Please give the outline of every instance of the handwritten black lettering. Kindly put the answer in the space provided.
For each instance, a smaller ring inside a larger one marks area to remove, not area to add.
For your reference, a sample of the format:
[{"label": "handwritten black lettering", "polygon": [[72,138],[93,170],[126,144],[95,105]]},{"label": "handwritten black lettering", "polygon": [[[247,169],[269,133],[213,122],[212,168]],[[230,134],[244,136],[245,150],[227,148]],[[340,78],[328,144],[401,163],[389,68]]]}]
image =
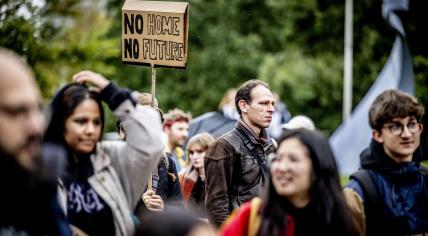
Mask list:
[{"label": "handwritten black lettering", "polygon": [[180,35],[179,27],[180,21],[180,17],[165,16],[152,14],[148,14],[147,19],[148,17],[148,21],[147,28],[148,35],[172,35],[176,36]]},{"label": "handwritten black lettering", "polygon": [[142,34],[143,32],[143,16],[140,14],[136,14],[134,17],[134,14],[130,14],[130,18],[125,12],[124,17],[124,28],[125,34],[128,34],[128,30],[130,34],[134,34],[135,30],[138,34]]},{"label": "handwritten black lettering", "polygon": [[131,58],[138,59],[139,57],[139,43],[137,39],[124,39],[124,58]]},{"label": "handwritten black lettering", "polygon": [[158,60],[180,61],[184,61],[183,55],[184,57],[184,47],[183,43],[179,43],[171,41],[167,41],[154,39],[143,39],[142,45],[143,49],[143,59]]}]

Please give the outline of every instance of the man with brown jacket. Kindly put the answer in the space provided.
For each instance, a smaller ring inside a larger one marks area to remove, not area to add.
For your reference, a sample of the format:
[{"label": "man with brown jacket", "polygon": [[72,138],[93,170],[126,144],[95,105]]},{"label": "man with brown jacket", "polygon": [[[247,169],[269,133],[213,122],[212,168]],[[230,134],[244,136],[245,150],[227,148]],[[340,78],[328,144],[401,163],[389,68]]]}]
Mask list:
[{"label": "man with brown jacket", "polygon": [[243,203],[258,195],[261,184],[264,180],[267,172],[266,163],[266,156],[275,151],[274,146],[265,129],[269,127],[274,109],[274,98],[267,84],[259,80],[249,80],[239,87],[235,99],[235,105],[240,116],[240,118],[236,125],[235,129],[218,138],[208,149],[205,161],[206,181],[206,205],[207,211],[211,218],[217,226],[221,225],[227,218],[233,210],[237,208]]}]

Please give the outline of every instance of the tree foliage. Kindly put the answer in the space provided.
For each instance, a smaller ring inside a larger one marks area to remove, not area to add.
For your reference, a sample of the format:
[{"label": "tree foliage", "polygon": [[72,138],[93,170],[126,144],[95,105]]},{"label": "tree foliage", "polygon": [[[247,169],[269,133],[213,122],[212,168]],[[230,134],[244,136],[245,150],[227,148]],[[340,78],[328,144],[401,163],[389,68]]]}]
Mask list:
[{"label": "tree foliage", "polygon": [[[190,111],[196,116],[208,111],[215,110],[223,94],[228,88],[238,86],[247,79],[258,78],[267,81],[287,104],[293,114],[306,114],[313,118],[319,128],[330,133],[341,123],[344,33],[344,1],[335,2],[324,0],[268,0],[264,1],[248,0],[214,0],[208,1],[190,0],[189,55],[187,68],[183,70],[163,68],[157,69],[157,97],[163,111],[176,107]],[[77,0],[49,1],[41,8],[34,7],[31,0],[9,1],[2,0],[0,6],[0,45],[11,48],[24,55],[35,69],[44,94],[48,98],[63,83],[70,80],[71,75],[81,69],[89,68],[100,72],[124,86],[141,91],[150,92],[151,68],[122,64],[120,55],[121,15],[122,0],[107,0],[93,3]],[[391,50],[395,34],[386,24],[381,15],[382,1],[354,1],[354,61],[353,106],[357,104],[377,77]],[[416,94],[426,105],[428,101],[428,56],[427,38],[424,34],[424,13],[428,8],[426,1],[410,1],[410,12],[402,13],[411,51],[414,56],[414,64],[416,83]],[[15,14],[21,6],[26,6],[33,17],[27,18]]]}]

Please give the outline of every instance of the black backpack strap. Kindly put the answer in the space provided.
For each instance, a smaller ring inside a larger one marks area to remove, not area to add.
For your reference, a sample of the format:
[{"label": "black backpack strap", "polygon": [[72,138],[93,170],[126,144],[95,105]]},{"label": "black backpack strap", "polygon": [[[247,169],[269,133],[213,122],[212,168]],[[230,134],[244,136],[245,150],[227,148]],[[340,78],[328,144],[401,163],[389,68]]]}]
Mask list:
[{"label": "black backpack strap", "polygon": [[428,176],[428,167],[425,166],[421,164],[420,167],[420,171],[424,176]]},{"label": "black backpack strap", "polygon": [[259,154],[257,151],[255,146],[251,143],[249,139],[245,137],[245,136],[241,130],[235,128],[234,130],[235,132],[240,138],[244,143],[244,144],[248,150],[252,153],[252,155],[255,159],[261,170],[262,174],[262,183],[265,183],[265,181],[267,177],[268,170],[266,165],[265,163],[259,155]]},{"label": "black backpack strap", "polygon": [[[356,172],[352,174],[350,178],[356,180],[359,184],[363,192],[364,198],[364,210],[366,217],[366,235],[370,236],[373,235],[382,235],[382,231],[386,225],[383,219],[383,200],[377,188],[369,171],[364,169],[361,169]],[[388,227],[394,227],[393,225]]]},{"label": "black backpack strap", "polygon": [[368,170],[362,169],[358,170],[358,171],[351,175],[350,179],[355,179],[360,185],[363,191],[364,196],[364,200],[365,202],[376,203],[380,201],[380,199],[378,191]]}]

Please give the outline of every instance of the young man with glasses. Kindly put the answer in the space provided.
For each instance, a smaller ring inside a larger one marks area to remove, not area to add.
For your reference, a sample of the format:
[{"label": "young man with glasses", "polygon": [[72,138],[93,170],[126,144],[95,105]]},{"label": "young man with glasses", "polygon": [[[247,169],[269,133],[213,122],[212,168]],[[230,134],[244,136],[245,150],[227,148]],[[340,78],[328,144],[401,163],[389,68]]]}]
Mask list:
[{"label": "young man with glasses", "polygon": [[352,175],[349,183],[345,189],[347,200],[366,235],[421,235],[428,232],[428,177],[426,169],[418,163],[422,158],[422,150],[420,146],[420,136],[423,130],[421,122],[424,111],[423,107],[416,98],[397,90],[387,90],[378,96],[370,107],[369,114],[369,122],[372,129],[372,143],[360,155],[361,169]]}]

